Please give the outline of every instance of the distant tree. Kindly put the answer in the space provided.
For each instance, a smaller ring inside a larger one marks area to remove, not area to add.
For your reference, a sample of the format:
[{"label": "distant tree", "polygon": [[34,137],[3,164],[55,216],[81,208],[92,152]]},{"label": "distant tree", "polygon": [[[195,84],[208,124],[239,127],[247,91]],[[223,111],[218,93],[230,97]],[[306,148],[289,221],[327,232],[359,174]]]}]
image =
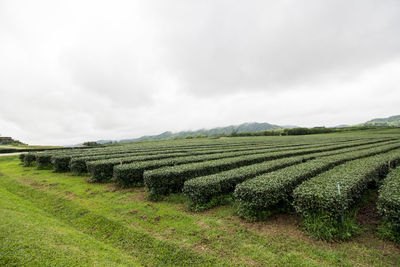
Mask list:
[{"label": "distant tree", "polygon": [[238,136],[238,131],[236,130],[232,130],[231,135],[233,137]]},{"label": "distant tree", "polygon": [[93,147],[97,147],[102,145],[94,141],[86,141],[88,142],[84,142],[83,145],[84,146]]}]

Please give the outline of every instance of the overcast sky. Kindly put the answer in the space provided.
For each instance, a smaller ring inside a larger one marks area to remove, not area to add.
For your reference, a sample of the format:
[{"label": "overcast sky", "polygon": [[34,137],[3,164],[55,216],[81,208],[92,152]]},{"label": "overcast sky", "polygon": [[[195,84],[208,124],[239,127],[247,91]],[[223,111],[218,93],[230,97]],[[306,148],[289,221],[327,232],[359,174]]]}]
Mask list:
[{"label": "overcast sky", "polygon": [[0,134],[14,137],[31,144],[73,144],[88,140],[132,138],[148,134],[157,134],[167,130],[173,131],[224,126],[246,122],[265,122],[282,125],[316,126],[360,123],[373,118],[400,114],[400,1],[375,0],[253,1],[187,0],[97,1],[36,1],[0,0]]}]

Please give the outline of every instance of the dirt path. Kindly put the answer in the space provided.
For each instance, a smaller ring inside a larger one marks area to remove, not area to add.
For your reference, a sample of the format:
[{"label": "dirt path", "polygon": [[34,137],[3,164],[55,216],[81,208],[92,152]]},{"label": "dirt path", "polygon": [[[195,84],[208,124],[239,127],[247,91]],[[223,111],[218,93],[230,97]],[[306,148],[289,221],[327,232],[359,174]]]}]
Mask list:
[{"label": "dirt path", "polygon": [[0,153],[0,157],[4,156],[8,156],[17,155],[21,154],[23,152],[19,152],[15,153]]}]

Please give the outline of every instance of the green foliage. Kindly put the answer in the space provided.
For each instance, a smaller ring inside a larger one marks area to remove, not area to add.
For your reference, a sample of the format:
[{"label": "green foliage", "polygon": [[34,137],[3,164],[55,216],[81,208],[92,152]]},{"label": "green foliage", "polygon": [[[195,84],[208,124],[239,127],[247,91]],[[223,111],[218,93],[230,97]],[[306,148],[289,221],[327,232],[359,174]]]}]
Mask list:
[{"label": "green foliage", "polygon": [[[129,165],[115,166],[113,180],[123,186],[130,186],[130,183],[141,181],[143,176],[143,171],[159,168],[158,172],[163,174],[155,174],[156,171],[149,174],[146,185],[153,195],[159,194],[163,195],[172,192],[179,192],[182,188],[185,181],[200,175],[206,175],[221,171],[274,159],[325,151],[331,151],[343,148],[353,147],[358,145],[377,142],[376,140],[367,142],[361,141],[321,146],[320,144],[308,146],[267,148],[253,151],[248,151],[214,154],[210,154],[210,151],[205,151],[206,155],[200,156],[188,156],[143,163],[136,162]],[[161,167],[167,168],[171,166],[167,171],[174,170],[167,174]],[[200,162],[196,165],[187,166],[186,164],[194,164]],[[213,162],[218,159],[224,161]],[[182,167],[173,167],[173,165],[178,165]],[[189,172],[188,168],[192,168]]]},{"label": "green foliage", "polygon": [[288,129],[284,129],[282,134],[287,135],[301,135],[316,134],[329,133],[336,132],[337,130],[333,128],[317,127],[313,127],[315,128],[298,128]]},{"label": "green foliage", "polygon": [[232,205],[234,204],[233,199],[233,195],[231,194],[224,194],[222,195],[217,195],[211,198],[208,202],[204,203],[197,203],[189,201],[187,204],[188,209],[192,211],[199,212],[204,211],[217,206],[228,205]]},{"label": "green foliage", "polygon": [[377,207],[380,214],[385,217],[391,229],[396,229],[400,234],[400,167],[392,171],[385,180],[383,184],[379,190],[379,194],[377,203]]},{"label": "green foliage", "polygon": [[23,165],[26,166],[31,166],[32,164],[36,159],[35,154],[31,153],[27,153],[27,155],[26,153],[23,159]]},{"label": "green foliage", "polygon": [[[274,206],[282,201],[289,202],[292,198],[292,192],[301,183],[335,166],[351,160],[386,152],[400,147],[400,143],[395,143],[358,151],[338,154],[308,161],[303,164],[291,166],[280,170],[255,177],[237,185],[234,194],[235,198],[239,203],[239,205],[244,205],[255,210],[255,212],[264,210]],[[299,197],[299,202],[304,199]]]},{"label": "green foliage", "polygon": [[[290,213],[290,209],[291,209],[290,205],[286,202],[281,201],[275,205],[271,206],[267,209],[258,209],[258,207],[253,205],[253,203],[249,202],[239,202],[241,203],[236,202],[236,214],[247,221],[252,222],[266,220],[272,216],[272,215],[280,213]],[[234,198],[236,201],[235,197]]]},{"label": "green foliage", "polygon": [[[147,156],[123,157],[119,158],[115,158],[103,160],[91,161],[86,163],[88,172],[90,173],[92,177],[91,182],[98,182],[109,181],[113,176],[114,170],[114,166],[120,165],[123,166],[132,166],[128,164],[137,161],[137,162],[151,160],[159,160],[174,157],[185,155],[185,153],[173,153],[169,154],[166,154]],[[120,176],[124,176],[126,172],[123,168],[121,171],[118,167],[114,176],[114,180],[122,185],[124,184],[121,179],[119,179]],[[141,182],[141,179],[136,179],[132,182]]]},{"label": "green foliage", "polygon": [[343,217],[343,224],[340,216],[335,216],[324,214],[309,214],[303,217],[302,226],[306,233],[314,238],[329,241],[339,241],[347,240],[354,236],[362,232],[362,227],[358,224],[355,218],[355,214],[345,214]]},{"label": "green foliage", "polygon": [[36,162],[39,169],[49,168],[47,167],[51,166],[51,159],[52,155],[53,154],[44,152],[45,153],[37,153],[35,154],[36,158]]},{"label": "green foliage", "polygon": [[[279,169],[304,162],[311,159],[350,152],[354,152],[355,150],[359,150],[377,147],[382,145],[382,143],[372,144],[367,142],[366,144],[359,146],[324,152],[306,154],[299,157],[285,158],[251,165],[207,176],[198,177],[185,182],[183,192],[190,198],[192,202],[198,204],[205,203],[211,199],[214,196],[234,191],[236,185],[250,178]],[[383,144],[389,144],[392,142],[386,142]]]},{"label": "green foliage", "polygon": [[380,238],[384,239],[389,240],[396,243],[400,245],[400,230],[398,226],[398,221],[396,224],[396,222],[384,220],[382,224],[378,226],[377,230],[377,234]]},{"label": "green foliage", "polygon": [[[254,155],[257,159],[259,154],[265,153],[268,151],[272,152],[277,150],[281,151],[286,149],[284,148],[265,148],[263,149],[258,147],[254,151],[253,149],[241,150],[237,152],[228,152],[231,151],[236,151],[236,149],[232,150],[228,149],[222,150],[212,150],[200,151],[196,150],[191,152],[186,153],[184,157],[174,157],[165,155],[165,159],[156,160],[147,162],[136,162],[129,164],[124,164],[130,162],[122,161],[123,164],[114,168],[113,180],[119,184],[125,187],[131,186],[132,183],[143,181],[143,171],[169,166],[186,164],[190,163],[206,161],[227,158],[237,158],[243,155]],[[290,147],[289,150],[293,150],[295,148]]]},{"label": "green foliage", "polygon": [[[63,172],[71,170],[76,173],[87,172],[87,162],[106,159],[121,158],[130,158],[136,156],[148,156],[148,158],[138,159],[139,160],[145,160],[166,158],[174,156],[189,154],[209,154],[221,152],[249,150],[256,150],[259,146],[250,147],[245,143],[239,143],[228,147],[224,144],[206,145],[201,144],[194,146],[184,145],[168,146],[161,146],[157,147],[144,145],[143,146],[136,145],[114,146],[102,148],[97,148],[81,150],[60,151],[52,151],[52,162],[53,166],[57,172]],[[94,177],[94,180],[107,180],[111,177],[110,174],[112,170],[108,169],[110,172],[103,172],[105,176],[103,177]]]},{"label": "green foliage", "polygon": [[270,161],[265,162],[242,167],[206,176],[196,178],[186,181],[183,188],[183,193],[189,197],[194,204],[199,205],[207,203],[214,197],[234,191],[236,185],[248,179],[258,175],[303,162],[304,158],[301,157],[287,158]]},{"label": "green foliage", "polygon": [[64,172],[69,171],[69,163],[71,159],[71,156],[65,155],[56,155],[51,157],[51,163],[53,166],[55,171],[58,172]]},{"label": "green foliage", "polygon": [[78,157],[72,157],[69,163],[69,168],[72,172],[79,173],[84,173],[88,172],[87,166],[87,162],[101,160],[111,159],[125,157],[131,157],[135,156],[135,153],[126,153],[120,152],[122,153],[114,154],[107,154],[97,155]]},{"label": "green foliage", "polygon": [[[212,154],[226,152],[247,151],[251,151],[256,150],[261,148],[258,146],[254,147],[242,146],[237,147],[223,147],[215,149],[211,149],[207,147],[203,147],[181,148],[180,147],[164,148],[161,150],[151,150],[149,151],[143,150],[139,152],[130,152],[130,150],[126,150],[117,152],[113,150],[106,154],[76,157],[71,158],[69,167],[73,172],[80,173],[87,172],[87,162],[101,160],[105,159],[124,158],[131,158],[135,157],[134,162],[140,161],[155,160],[161,159],[181,156],[186,155],[195,155]],[[123,161],[124,164],[128,164],[128,161]],[[124,181],[121,180],[121,185],[124,185]],[[116,181],[120,181],[117,177]],[[141,175],[139,180],[142,180]],[[120,159],[119,161],[116,163],[120,163]],[[118,174],[114,175],[118,177]]]},{"label": "green foliage", "polygon": [[207,175],[240,167],[265,161],[287,157],[332,149],[332,147],[327,148],[299,149],[281,152],[272,152],[252,155],[240,156],[232,158],[224,158],[174,166],[170,166],[157,169],[156,170],[146,171],[143,176],[145,185],[149,190],[151,195],[164,195],[173,192],[180,192],[182,189],[185,181],[200,176]]},{"label": "green foliage", "polygon": [[[336,167],[305,182],[295,189],[293,193],[294,201],[294,205],[297,211],[302,214],[308,214],[313,213],[339,215],[346,213],[361,197],[367,188],[369,183],[378,181],[384,177],[388,172],[389,167],[388,165],[389,161],[392,167],[400,163],[400,150],[395,150],[387,153],[366,158],[351,161],[342,165]],[[340,185],[340,195],[339,193],[338,184]]]},{"label": "green foliage", "polygon": [[85,142],[84,141],[83,146],[94,147],[100,147],[103,145],[101,144],[100,144],[94,141],[87,141],[89,142]]}]

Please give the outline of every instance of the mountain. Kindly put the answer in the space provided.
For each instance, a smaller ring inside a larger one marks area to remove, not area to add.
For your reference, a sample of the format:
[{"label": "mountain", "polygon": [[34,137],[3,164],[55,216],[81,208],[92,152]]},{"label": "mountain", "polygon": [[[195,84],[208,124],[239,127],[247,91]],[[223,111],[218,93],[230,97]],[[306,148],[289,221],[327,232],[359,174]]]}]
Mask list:
[{"label": "mountain", "polygon": [[397,116],[393,116],[385,118],[377,118],[366,122],[361,125],[366,126],[400,126],[400,115],[395,115]]},{"label": "mountain", "polygon": [[[175,133],[168,131],[162,133],[158,135],[149,135],[131,139],[115,140],[99,140],[95,142],[102,144],[111,143],[125,143],[141,141],[152,140],[157,140],[174,139],[185,138],[189,136],[195,137],[200,135],[205,136],[210,136],[222,134],[226,134],[248,132],[258,132],[279,129],[289,129],[298,128],[298,126],[290,125],[286,125],[282,126],[265,123],[261,123],[254,122],[250,123],[245,123],[238,125],[233,125],[224,127],[220,127],[209,129],[203,129],[192,131],[183,131]],[[400,127],[400,115],[398,115],[385,118],[377,118],[360,124],[354,125],[347,125],[343,124],[328,128],[339,128],[371,126],[391,126]]]},{"label": "mountain", "polygon": [[352,126],[350,125],[345,124],[341,124],[333,127],[328,127],[331,128],[344,128]]},{"label": "mountain", "polygon": [[118,141],[120,142],[132,142],[150,140],[175,139],[173,138],[184,138],[188,136],[193,136],[202,135],[209,136],[221,134],[230,134],[234,132],[240,133],[245,132],[258,132],[262,131],[278,129],[287,128],[296,128],[296,126],[291,126],[285,127],[271,124],[267,123],[258,123],[254,122],[252,123],[245,123],[238,125],[233,125],[225,127],[220,127],[209,129],[202,129],[194,131],[183,131],[175,133],[168,131],[158,135],[147,136],[143,136],[139,138],[131,139],[126,139]]}]

